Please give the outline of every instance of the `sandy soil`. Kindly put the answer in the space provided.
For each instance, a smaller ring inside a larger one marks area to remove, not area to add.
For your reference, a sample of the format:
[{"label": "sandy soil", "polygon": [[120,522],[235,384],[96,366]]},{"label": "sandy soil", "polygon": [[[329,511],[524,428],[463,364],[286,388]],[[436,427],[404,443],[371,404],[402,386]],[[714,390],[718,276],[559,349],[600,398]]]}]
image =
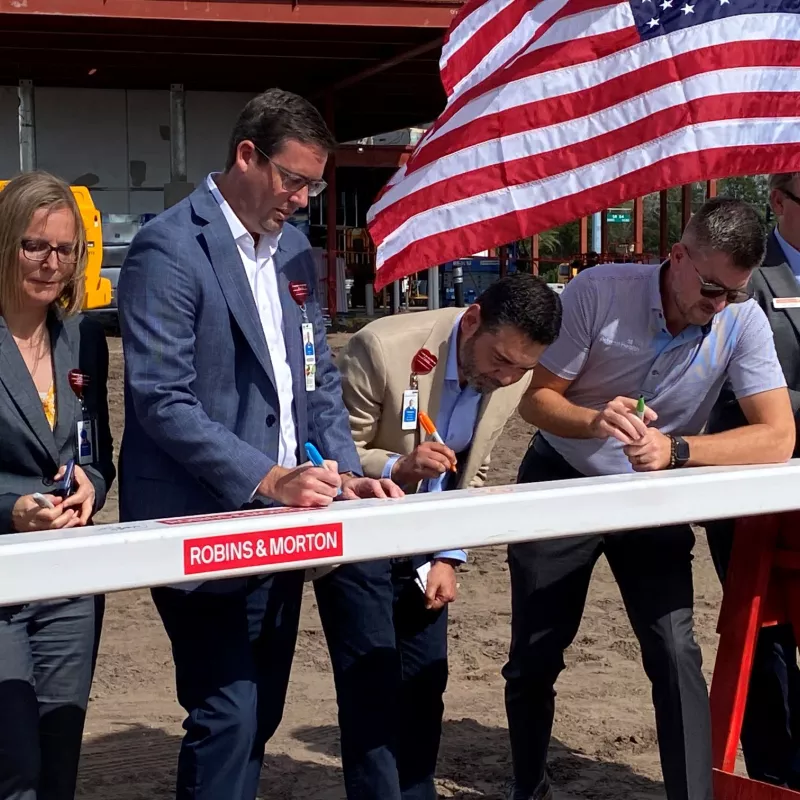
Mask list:
[{"label": "sandy soil", "polygon": [[[664,797],[660,776],[649,685],[640,666],[639,651],[608,568],[602,561],[595,575],[582,627],[567,657],[568,668],[560,679],[557,718],[551,750],[551,768],[562,798],[653,800]],[[172,666],[168,642],[146,591],[110,595],[98,667],[87,724],[78,796],[82,800],[163,800],[172,797],[175,761],[181,736],[182,711],[175,701]],[[489,548],[475,552],[461,579],[461,596],[452,609],[450,634],[451,674],[446,700],[446,718],[439,767],[439,790],[441,797],[504,800],[510,769],[500,671],[508,648],[510,607],[507,568],[503,549]],[[325,645],[312,593],[307,594],[287,707],[281,729],[270,745],[262,776],[261,797],[273,800],[343,800],[334,693]],[[697,627],[709,678],[716,649],[715,623],[721,594],[702,535],[698,540],[695,564]],[[494,454],[492,484],[511,483],[530,436],[529,427],[517,417],[510,422]],[[122,363],[119,339],[109,339],[112,355],[110,392],[114,433],[117,441],[122,428]],[[116,491],[101,519],[116,519]]]}]

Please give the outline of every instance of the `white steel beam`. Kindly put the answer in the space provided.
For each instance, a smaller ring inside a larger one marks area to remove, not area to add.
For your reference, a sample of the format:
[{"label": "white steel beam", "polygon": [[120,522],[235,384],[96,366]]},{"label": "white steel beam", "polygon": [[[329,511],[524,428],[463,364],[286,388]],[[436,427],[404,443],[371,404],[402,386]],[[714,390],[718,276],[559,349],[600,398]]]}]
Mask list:
[{"label": "white steel beam", "polygon": [[800,459],[787,464],[752,467],[686,469],[645,475],[628,475],[410,496],[401,500],[334,503],[330,508],[313,510],[276,509],[167,520],[104,525],[67,531],[0,536],[0,605],[176,583],[422,553],[671,524],[790,511],[800,508]]}]

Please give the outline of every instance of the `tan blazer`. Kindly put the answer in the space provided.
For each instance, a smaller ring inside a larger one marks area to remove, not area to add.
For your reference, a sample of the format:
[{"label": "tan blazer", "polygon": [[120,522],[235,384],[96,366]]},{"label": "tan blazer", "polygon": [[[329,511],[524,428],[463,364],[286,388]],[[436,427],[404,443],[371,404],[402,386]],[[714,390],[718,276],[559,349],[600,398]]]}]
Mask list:
[{"label": "tan blazer", "polygon": [[[349,412],[351,430],[365,475],[379,479],[391,454],[408,455],[421,440],[421,430],[405,431],[401,430],[401,411],[404,391],[410,388],[412,359],[423,347],[438,357],[438,364],[432,372],[418,377],[419,407],[435,421],[438,414],[447,362],[449,338],[456,320],[463,309],[448,308],[439,310],[396,315],[376,320],[354,335],[336,359],[342,378],[344,400]],[[480,405],[476,429],[465,463],[460,466],[458,488],[481,486],[486,478],[492,448],[530,381],[530,374],[518,383],[485,396]],[[416,487],[403,487],[408,491],[416,491]]]}]

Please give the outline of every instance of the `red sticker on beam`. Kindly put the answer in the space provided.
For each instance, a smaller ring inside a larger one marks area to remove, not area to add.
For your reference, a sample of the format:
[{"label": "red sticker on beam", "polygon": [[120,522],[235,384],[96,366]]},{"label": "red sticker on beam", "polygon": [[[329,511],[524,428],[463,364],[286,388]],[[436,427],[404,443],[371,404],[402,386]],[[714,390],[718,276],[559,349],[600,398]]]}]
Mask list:
[{"label": "red sticker on beam", "polygon": [[188,575],[275,564],[305,561],[315,559],[341,556],[343,552],[343,535],[341,522],[317,526],[310,526],[278,530],[224,535],[184,540],[184,574]]}]

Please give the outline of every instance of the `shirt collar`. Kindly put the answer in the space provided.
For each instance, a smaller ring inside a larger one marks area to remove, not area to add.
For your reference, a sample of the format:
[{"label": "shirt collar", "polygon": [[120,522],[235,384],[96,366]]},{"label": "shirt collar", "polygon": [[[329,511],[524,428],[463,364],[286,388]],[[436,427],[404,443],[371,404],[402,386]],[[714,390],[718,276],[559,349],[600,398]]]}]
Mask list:
[{"label": "shirt collar", "polygon": [[[252,246],[254,240],[252,235],[247,230],[219,189],[214,176],[220,173],[210,173],[207,178],[207,185],[212,195],[219,205],[221,211],[230,229],[234,239],[238,243],[243,239]],[[281,233],[274,235],[263,235],[259,237],[259,249],[263,246],[267,246],[272,251],[276,250]]]},{"label": "shirt collar", "polygon": [[[650,287],[649,291],[652,320],[656,331],[660,332],[664,331],[668,332],[666,325],[666,317],[663,308],[663,302],[661,292],[661,276],[664,270],[668,269],[670,265],[670,261],[668,258],[659,268],[654,269],[650,281]],[[709,322],[703,326],[689,325],[684,331],[696,330],[705,336],[710,332],[719,314],[715,314]]]},{"label": "shirt collar", "polygon": [[456,319],[453,326],[449,341],[449,346],[445,374],[445,380],[450,381],[459,382],[458,364],[458,336],[460,325],[464,312],[462,312]]},{"label": "shirt collar", "polygon": [[780,245],[786,259],[792,271],[796,276],[800,277],[800,251],[787,242],[776,227],[774,230],[775,236]]}]

